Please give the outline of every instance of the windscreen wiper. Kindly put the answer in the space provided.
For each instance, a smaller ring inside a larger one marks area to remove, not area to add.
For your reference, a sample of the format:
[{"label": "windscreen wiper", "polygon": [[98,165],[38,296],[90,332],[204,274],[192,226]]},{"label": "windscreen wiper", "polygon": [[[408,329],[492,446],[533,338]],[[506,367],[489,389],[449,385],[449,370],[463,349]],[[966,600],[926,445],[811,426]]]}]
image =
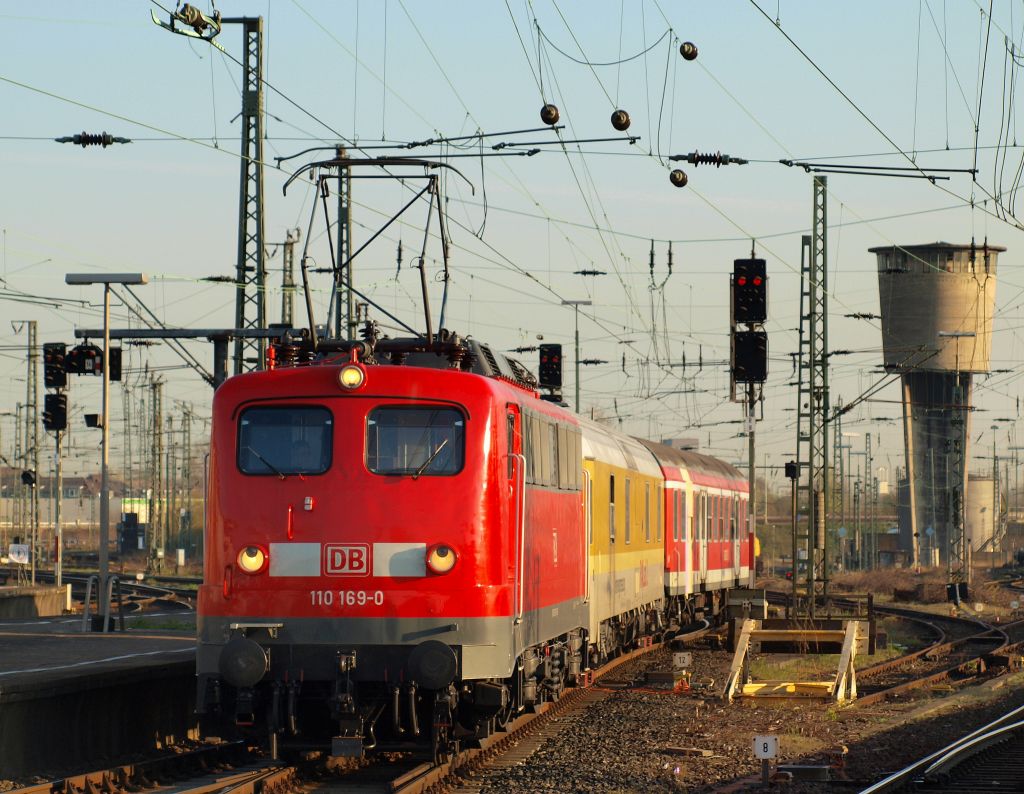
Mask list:
[{"label": "windscreen wiper", "polygon": [[269,461],[251,446],[247,446],[246,449],[250,452],[262,462],[274,473],[282,480],[286,479],[285,473],[283,473]]},{"label": "windscreen wiper", "polygon": [[412,476],[412,479],[417,479],[426,469],[430,465],[440,452],[448,443],[448,439],[446,437],[437,447],[420,467],[416,471]]}]

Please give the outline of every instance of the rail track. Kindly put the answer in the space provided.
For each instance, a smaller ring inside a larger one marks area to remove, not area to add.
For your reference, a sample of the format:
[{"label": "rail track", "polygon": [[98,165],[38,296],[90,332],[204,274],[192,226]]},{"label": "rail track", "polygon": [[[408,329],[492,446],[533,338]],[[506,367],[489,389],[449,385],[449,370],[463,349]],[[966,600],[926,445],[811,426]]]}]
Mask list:
[{"label": "rail track", "polygon": [[[612,690],[588,686],[623,665],[661,646],[650,642],[605,664],[585,685],[567,690],[558,701],[538,705],[534,711],[514,719],[501,731],[480,742],[478,747],[463,750],[444,763],[434,764],[408,753],[387,753],[349,764],[324,764],[320,758],[291,763],[274,759],[244,742],[219,743],[183,752],[169,753],[158,758],[65,777],[6,792],[10,794],[132,794],[172,787],[175,794],[326,794],[343,791],[349,794],[412,794],[456,790],[474,774],[489,767],[516,763],[559,729],[558,718],[612,695]],[[702,628],[676,636],[677,640],[695,639],[711,631],[706,622]]]},{"label": "rail track", "polygon": [[889,776],[863,791],[862,794],[891,794],[904,791],[1019,791],[1024,777],[1024,706],[1014,710],[932,754]]},{"label": "rail track", "polygon": [[[126,575],[118,581],[126,612],[135,612],[149,608],[191,610],[195,609],[196,590],[188,587],[172,587],[173,581],[159,580],[164,583],[149,584],[138,581]],[[80,604],[84,601],[89,574],[68,573],[62,575],[63,582],[71,585],[72,598]],[[46,571],[37,571],[36,581],[52,584],[54,580],[54,573]],[[4,572],[0,568],[0,576]]]},{"label": "rail track", "polygon": [[974,678],[987,670],[986,659],[1010,646],[1008,627],[994,628],[975,620],[928,614],[902,608],[881,607],[877,611],[925,626],[935,634],[936,640],[925,648],[858,670],[858,704],[867,705],[946,681],[961,683]]},{"label": "rail track", "polygon": [[[1024,620],[995,627],[977,619],[938,614],[887,605],[873,605],[874,612],[914,623],[932,635],[933,641],[923,648],[857,670],[858,694],[855,705],[868,705],[942,683],[963,684],[985,673],[991,665],[1010,665],[1024,648]],[[854,602],[835,597],[831,603],[840,610],[854,608]],[[772,603],[779,603],[785,600],[782,594],[772,593]]]}]

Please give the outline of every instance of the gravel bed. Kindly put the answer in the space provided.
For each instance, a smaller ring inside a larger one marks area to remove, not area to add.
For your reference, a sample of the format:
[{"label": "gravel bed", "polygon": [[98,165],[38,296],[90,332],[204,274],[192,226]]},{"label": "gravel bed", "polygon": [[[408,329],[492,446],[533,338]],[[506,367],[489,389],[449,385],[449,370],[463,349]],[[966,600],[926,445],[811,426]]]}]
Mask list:
[{"label": "gravel bed", "polygon": [[[967,731],[1024,702],[1024,673],[991,680],[960,692],[940,691],[920,694],[904,700],[866,707],[838,707],[820,703],[776,705],[722,704],[712,694],[674,693],[669,685],[645,684],[629,689],[613,689],[617,682],[642,675],[645,670],[671,670],[671,650],[662,649],[619,668],[597,685],[610,691],[607,698],[561,717],[559,737],[546,740],[531,756],[515,766],[481,771],[466,787],[491,794],[546,791],[575,792],[677,792],[743,791],[759,789],[760,762],[751,755],[754,735],[779,735],[781,764],[828,764],[829,752],[846,745],[845,768],[833,773],[834,778],[867,784],[941,747]],[[728,672],[732,656],[727,651],[694,648],[694,676],[713,676],[717,693]],[[795,783],[787,791],[852,790],[850,781],[840,785]],[[709,756],[684,754],[684,748],[712,751]]]}]

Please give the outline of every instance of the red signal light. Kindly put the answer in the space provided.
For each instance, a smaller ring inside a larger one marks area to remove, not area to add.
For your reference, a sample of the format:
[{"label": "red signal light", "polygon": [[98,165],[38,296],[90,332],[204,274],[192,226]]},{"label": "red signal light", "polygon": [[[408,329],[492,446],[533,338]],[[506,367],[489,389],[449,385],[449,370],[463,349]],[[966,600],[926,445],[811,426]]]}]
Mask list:
[{"label": "red signal light", "polygon": [[753,278],[753,282],[754,286],[759,286],[761,285],[763,280],[760,276],[756,276]]},{"label": "red signal light", "polygon": [[739,286],[745,286],[747,280],[745,276],[739,276],[736,280],[736,284]]}]

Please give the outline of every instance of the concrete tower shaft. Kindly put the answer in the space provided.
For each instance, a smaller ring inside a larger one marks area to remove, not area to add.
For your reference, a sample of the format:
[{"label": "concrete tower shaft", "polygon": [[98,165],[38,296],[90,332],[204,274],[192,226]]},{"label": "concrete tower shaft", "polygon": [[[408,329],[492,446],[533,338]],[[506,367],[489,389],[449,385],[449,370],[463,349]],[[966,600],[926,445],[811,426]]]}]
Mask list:
[{"label": "concrete tower shaft", "polygon": [[1007,250],[1000,246],[965,246],[938,242],[926,245],[876,247],[868,250],[877,257],[884,362],[887,369],[900,371],[988,372],[989,368],[998,253]]},{"label": "concrete tower shaft", "polygon": [[869,249],[877,258],[884,363],[887,370],[901,373],[906,461],[908,475],[911,527],[900,535],[913,539],[914,558],[926,542],[926,530],[931,527],[931,540],[941,551],[943,560],[955,563],[963,533],[963,506],[967,483],[973,374],[989,371],[998,254],[1006,249],[1000,246],[955,245],[940,242],[926,245],[888,246]]}]

